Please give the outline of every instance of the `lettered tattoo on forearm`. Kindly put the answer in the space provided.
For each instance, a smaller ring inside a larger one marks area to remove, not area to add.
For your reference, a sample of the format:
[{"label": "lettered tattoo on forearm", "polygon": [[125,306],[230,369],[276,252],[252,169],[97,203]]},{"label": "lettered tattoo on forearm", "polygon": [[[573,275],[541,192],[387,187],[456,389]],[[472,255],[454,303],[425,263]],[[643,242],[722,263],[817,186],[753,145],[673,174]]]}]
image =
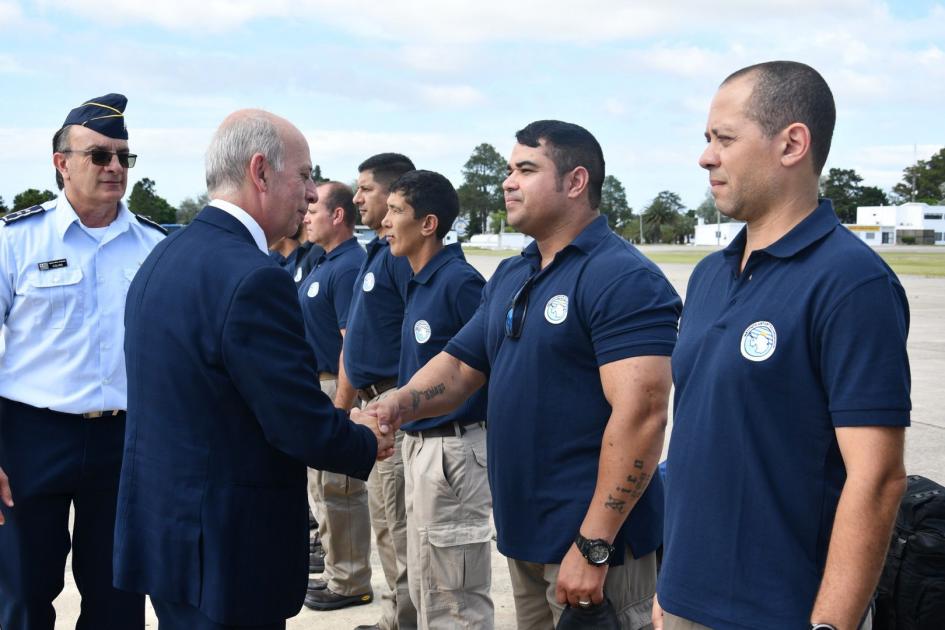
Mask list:
[{"label": "lettered tattoo on forearm", "polygon": [[634,460],[634,472],[627,476],[625,483],[616,487],[617,497],[610,493],[605,503],[605,507],[615,511],[623,515],[626,510],[628,500],[635,501],[641,497],[645,490],[652,476],[644,472],[643,469],[645,464],[643,460]]},{"label": "lettered tattoo on forearm", "polygon": [[410,393],[412,401],[412,410],[417,412],[422,400],[428,401],[446,392],[446,388],[444,383],[440,383],[423,390],[410,389]]}]

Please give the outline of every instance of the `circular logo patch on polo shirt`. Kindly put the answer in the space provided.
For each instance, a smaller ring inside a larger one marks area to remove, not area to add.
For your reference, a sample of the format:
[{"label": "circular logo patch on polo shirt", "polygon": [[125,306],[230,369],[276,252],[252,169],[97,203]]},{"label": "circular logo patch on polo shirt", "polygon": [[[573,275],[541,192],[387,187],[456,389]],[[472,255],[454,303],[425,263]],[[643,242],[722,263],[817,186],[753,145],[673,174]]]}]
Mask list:
[{"label": "circular logo patch on polo shirt", "polygon": [[777,342],[777,334],[774,325],[767,321],[758,321],[747,327],[742,336],[741,343],[741,354],[748,360],[757,362],[766,360],[772,355],[776,348]]},{"label": "circular logo patch on polo shirt", "polygon": [[299,267],[296,271],[294,279],[295,282],[300,282],[302,279],[302,269]]},{"label": "circular logo patch on polo shirt", "polygon": [[373,272],[368,272],[363,279],[362,288],[364,292],[368,292],[372,291],[375,285],[375,277]]},{"label": "circular logo patch on polo shirt", "polygon": [[307,294],[310,299],[316,297],[319,291],[319,282],[315,281],[308,287]]},{"label": "circular logo patch on polo shirt", "polygon": [[567,295],[558,295],[553,297],[547,302],[544,313],[545,319],[552,324],[559,324],[565,321],[568,313],[568,306],[569,300]]},{"label": "circular logo patch on polo shirt", "polygon": [[426,320],[418,320],[415,324],[414,328],[415,338],[419,344],[424,344],[430,340],[432,332],[430,325]]}]

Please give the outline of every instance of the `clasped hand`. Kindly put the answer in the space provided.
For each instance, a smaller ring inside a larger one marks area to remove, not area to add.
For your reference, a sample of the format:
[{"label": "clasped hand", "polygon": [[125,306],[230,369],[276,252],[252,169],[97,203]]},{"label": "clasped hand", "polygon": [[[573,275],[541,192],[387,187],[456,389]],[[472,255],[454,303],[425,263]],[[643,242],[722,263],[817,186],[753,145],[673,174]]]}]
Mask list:
[{"label": "clasped hand", "polygon": [[[0,468],[0,502],[8,507],[13,508],[13,501],[12,494],[7,475],[4,472],[2,468]],[[0,511],[0,525],[4,525],[5,519],[2,508]]]},{"label": "clasped hand", "polygon": [[395,418],[387,405],[381,402],[371,404],[363,410],[355,408],[351,410],[350,417],[353,422],[369,427],[377,440],[377,460],[381,461],[393,456],[395,449],[395,435],[401,424],[399,418]]}]

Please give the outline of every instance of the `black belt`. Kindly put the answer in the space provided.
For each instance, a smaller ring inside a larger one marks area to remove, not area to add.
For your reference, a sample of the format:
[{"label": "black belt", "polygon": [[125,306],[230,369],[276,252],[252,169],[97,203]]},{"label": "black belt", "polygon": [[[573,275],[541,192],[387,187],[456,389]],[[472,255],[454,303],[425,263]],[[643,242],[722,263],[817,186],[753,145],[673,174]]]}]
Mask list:
[{"label": "black belt", "polygon": [[430,428],[413,431],[411,430],[405,431],[406,434],[415,437],[429,438],[463,436],[467,431],[466,427],[473,425],[478,425],[484,429],[486,423],[479,421],[469,421],[461,423],[455,421],[446,424],[437,426]]},{"label": "black belt", "polygon": [[397,378],[388,378],[359,389],[357,391],[360,398],[366,402],[397,386]]}]

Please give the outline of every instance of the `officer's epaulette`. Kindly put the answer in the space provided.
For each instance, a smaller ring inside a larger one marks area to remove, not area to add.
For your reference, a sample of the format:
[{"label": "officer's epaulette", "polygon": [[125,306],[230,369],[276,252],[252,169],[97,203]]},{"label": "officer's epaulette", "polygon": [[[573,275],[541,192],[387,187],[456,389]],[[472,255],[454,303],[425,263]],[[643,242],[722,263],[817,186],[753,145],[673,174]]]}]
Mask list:
[{"label": "officer's epaulette", "polygon": [[19,210],[9,213],[2,217],[0,219],[3,223],[8,224],[18,221],[27,217],[39,214],[45,211],[44,205],[36,205],[31,207]]},{"label": "officer's epaulette", "polygon": [[145,225],[153,228],[159,231],[165,235],[169,234],[168,230],[158,223],[146,217],[134,213],[135,218],[141,223]]}]

